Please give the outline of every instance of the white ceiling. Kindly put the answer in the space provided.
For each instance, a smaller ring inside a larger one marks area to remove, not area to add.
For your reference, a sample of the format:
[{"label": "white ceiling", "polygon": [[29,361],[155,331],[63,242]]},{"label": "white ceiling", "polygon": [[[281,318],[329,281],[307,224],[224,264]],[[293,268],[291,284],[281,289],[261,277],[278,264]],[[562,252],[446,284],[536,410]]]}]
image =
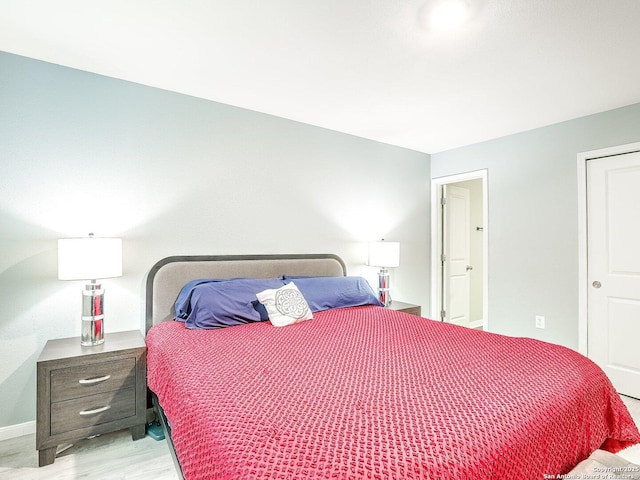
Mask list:
[{"label": "white ceiling", "polygon": [[640,102],[640,0],[470,0],[470,20],[458,31],[438,32],[429,27],[424,17],[436,0],[0,0],[0,50],[254,110],[425,152],[432,153],[627,105]]}]

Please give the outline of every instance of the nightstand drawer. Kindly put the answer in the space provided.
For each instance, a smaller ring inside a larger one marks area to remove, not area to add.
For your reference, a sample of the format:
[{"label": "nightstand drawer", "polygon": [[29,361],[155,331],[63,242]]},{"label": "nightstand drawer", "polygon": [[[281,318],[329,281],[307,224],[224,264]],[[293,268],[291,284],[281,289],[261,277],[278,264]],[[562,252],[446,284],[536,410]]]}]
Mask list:
[{"label": "nightstand drawer", "polygon": [[83,428],[102,424],[136,415],[135,388],[128,388],[121,390],[53,403],[51,405],[51,436]]},{"label": "nightstand drawer", "polygon": [[118,390],[124,388],[133,388],[136,380],[135,375],[136,359],[132,357],[119,360],[108,361],[54,370],[51,371],[51,402],[59,402],[65,400]]}]

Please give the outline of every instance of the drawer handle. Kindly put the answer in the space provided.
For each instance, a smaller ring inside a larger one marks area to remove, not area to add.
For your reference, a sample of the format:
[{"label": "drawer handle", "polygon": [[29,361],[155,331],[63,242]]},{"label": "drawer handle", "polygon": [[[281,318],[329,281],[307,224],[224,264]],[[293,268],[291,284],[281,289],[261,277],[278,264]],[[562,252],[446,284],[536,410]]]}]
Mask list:
[{"label": "drawer handle", "polygon": [[79,382],[82,385],[89,385],[99,383],[107,380],[111,378],[111,375],[103,375],[105,376],[85,379],[80,379]]},{"label": "drawer handle", "polygon": [[109,405],[90,410],[84,410],[79,412],[79,415],[84,416],[94,415],[106,411],[111,408],[110,405]]}]

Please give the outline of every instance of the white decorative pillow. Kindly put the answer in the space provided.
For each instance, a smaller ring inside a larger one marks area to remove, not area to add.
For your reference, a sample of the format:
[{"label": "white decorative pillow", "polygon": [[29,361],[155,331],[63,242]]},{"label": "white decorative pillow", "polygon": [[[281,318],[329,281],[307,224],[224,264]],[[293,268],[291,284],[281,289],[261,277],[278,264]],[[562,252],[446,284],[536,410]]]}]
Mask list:
[{"label": "white decorative pillow", "polygon": [[269,289],[256,294],[258,301],[264,305],[268,313],[270,322],[275,326],[285,326],[307,320],[312,319],[312,313],[306,300],[293,282],[277,289]]}]

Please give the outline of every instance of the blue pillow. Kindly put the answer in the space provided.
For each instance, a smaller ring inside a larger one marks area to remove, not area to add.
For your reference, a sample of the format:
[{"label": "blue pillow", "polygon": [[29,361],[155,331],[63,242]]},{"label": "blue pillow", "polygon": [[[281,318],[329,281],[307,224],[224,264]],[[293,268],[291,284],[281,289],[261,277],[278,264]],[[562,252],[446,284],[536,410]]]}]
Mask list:
[{"label": "blue pillow", "polygon": [[364,278],[352,276],[336,277],[298,277],[285,275],[284,278],[285,283],[289,283],[295,278],[295,283],[307,302],[312,312],[316,312],[334,308],[349,307],[367,305],[371,305],[384,306],[377,297],[369,284]]},{"label": "blue pillow", "polygon": [[[217,280],[200,282],[194,281],[185,296],[189,296],[188,309],[181,305],[181,311],[187,311],[186,315],[175,319],[185,321],[187,329],[207,329],[220,328],[247,323],[267,320],[266,308],[262,315],[254,306],[261,306],[256,298],[256,294],[267,289],[279,288],[285,284],[281,278],[271,278],[269,279],[247,279]],[[184,297],[180,297],[184,304]],[[178,312],[178,305],[175,310]]]},{"label": "blue pillow", "polygon": [[214,282],[226,281],[223,279],[197,279],[189,282],[183,286],[175,302],[175,310],[177,319],[186,319],[191,310],[190,305],[191,297],[194,287],[200,284]]}]

